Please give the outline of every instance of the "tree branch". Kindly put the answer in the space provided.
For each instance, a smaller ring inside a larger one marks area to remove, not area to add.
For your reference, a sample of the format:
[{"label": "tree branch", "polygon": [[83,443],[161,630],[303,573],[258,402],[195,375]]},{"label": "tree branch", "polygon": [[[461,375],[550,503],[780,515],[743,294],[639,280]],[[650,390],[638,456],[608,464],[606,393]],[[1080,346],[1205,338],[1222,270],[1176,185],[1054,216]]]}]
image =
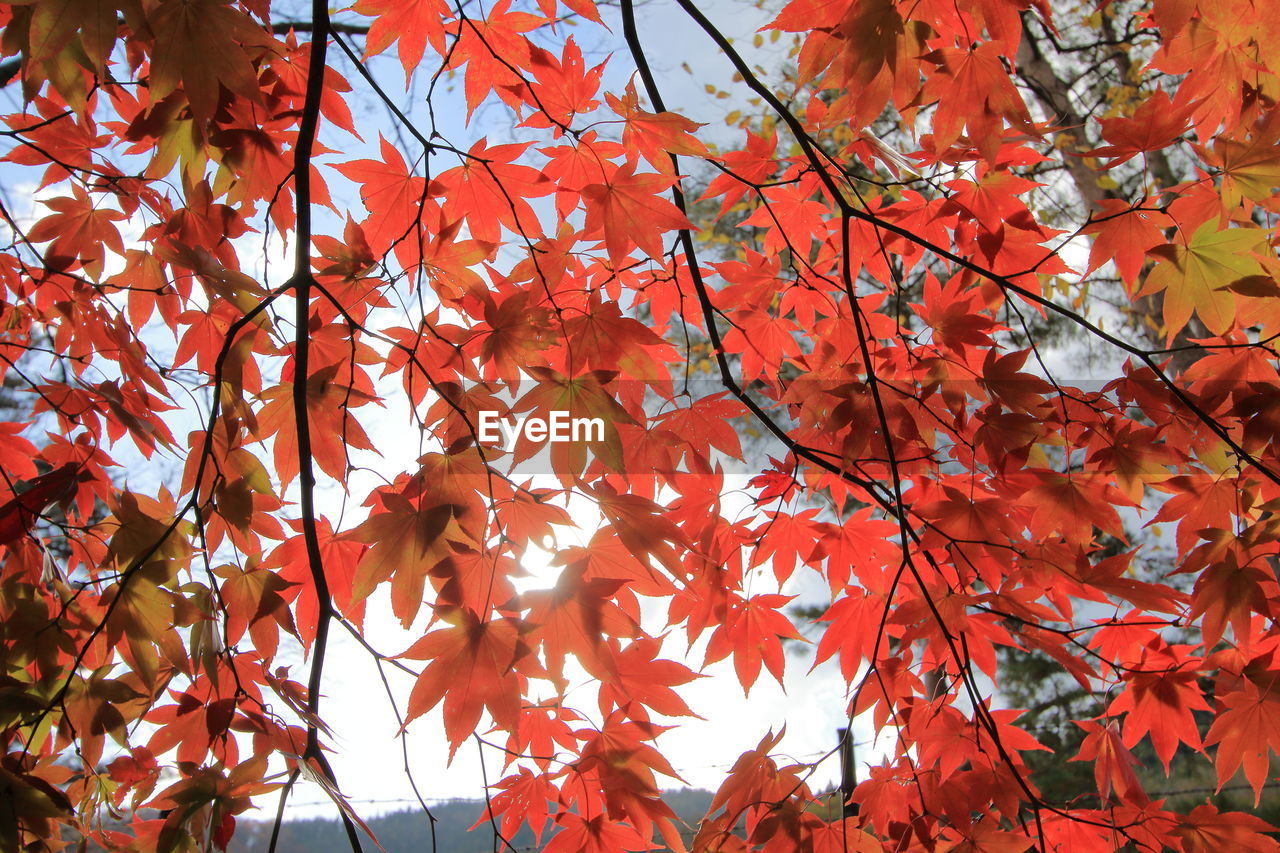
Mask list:
[{"label": "tree branch", "polygon": [[[315,765],[338,790],[337,780],[320,747],[317,722],[329,628],[334,612],[320,548],[314,501],[315,477],[308,409],[311,290],[314,280],[311,270],[312,214],[311,162],[319,124],[329,38],[331,27],[325,0],[313,0],[310,29],[313,34],[304,102],[294,154],[293,172],[296,214],[293,283],[295,299],[294,378],[292,398],[298,445],[300,499],[299,505],[308,565],[318,602],[317,624],[308,683],[307,704],[308,715],[306,745],[299,761],[304,763],[314,761]],[[342,809],[341,816],[351,850],[363,853],[355,824]]]},{"label": "tree branch", "polygon": [[1022,25],[1022,36],[1016,55],[1016,66],[1019,75],[1053,119],[1075,142],[1075,152],[1063,152],[1062,161],[1075,186],[1080,198],[1085,202],[1085,215],[1097,211],[1108,194],[1097,182],[1095,172],[1076,153],[1093,149],[1095,145],[1086,133],[1086,118],[1080,114],[1071,101],[1069,87],[1057,74],[1040,49],[1038,38],[1031,32],[1024,14]]}]

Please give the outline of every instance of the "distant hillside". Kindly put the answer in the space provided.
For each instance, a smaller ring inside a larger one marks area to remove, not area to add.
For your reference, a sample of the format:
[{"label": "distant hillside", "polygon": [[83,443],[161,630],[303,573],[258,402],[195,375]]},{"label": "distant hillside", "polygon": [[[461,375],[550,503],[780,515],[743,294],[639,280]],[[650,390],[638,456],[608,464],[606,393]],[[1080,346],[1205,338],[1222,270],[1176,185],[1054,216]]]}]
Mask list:
[{"label": "distant hillside", "polygon": [[[453,800],[432,805],[431,810],[435,818],[435,850],[439,853],[491,853],[495,849],[493,833],[484,825],[471,832],[466,831],[483,812],[483,800]],[[341,824],[336,817],[332,819],[289,820],[283,824],[276,853],[350,853]],[[420,810],[408,810],[366,820],[388,853],[432,853],[430,821]],[[695,825],[705,814],[711,802],[712,792],[698,789],[682,789],[665,793],[663,797],[680,818]],[[241,820],[228,853],[262,853],[267,849],[272,827],[271,820]],[[508,840],[519,851],[537,850],[533,835],[527,828]],[[370,843],[366,849],[377,851]]]}]

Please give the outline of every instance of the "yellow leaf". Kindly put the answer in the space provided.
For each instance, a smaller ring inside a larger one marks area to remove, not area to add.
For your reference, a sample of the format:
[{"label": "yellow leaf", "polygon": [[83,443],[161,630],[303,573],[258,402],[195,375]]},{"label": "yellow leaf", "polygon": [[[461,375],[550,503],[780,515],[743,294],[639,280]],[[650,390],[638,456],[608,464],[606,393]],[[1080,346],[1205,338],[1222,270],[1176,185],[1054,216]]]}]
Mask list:
[{"label": "yellow leaf", "polygon": [[1235,321],[1237,297],[1229,288],[1235,281],[1264,273],[1262,266],[1252,253],[1264,250],[1266,237],[1260,230],[1250,227],[1218,229],[1218,220],[1214,219],[1200,226],[1185,245],[1174,243],[1156,247],[1149,252],[1159,259],[1143,287],[1143,295],[1165,291],[1164,314],[1166,333],[1170,339],[1185,326],[1193,311],[1213,334],[1222,335]]}]

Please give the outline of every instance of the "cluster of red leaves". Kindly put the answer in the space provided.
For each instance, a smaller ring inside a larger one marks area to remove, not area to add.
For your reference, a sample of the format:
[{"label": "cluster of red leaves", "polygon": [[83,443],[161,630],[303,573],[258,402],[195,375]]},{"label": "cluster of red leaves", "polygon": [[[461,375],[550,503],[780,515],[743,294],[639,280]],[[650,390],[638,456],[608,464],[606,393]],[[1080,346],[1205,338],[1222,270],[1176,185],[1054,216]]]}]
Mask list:
[{"label": "cluster of red leaves", "polygon": [[[1205,347],[1182,374],[1050,299],[1063,236],[1027,205],[1028,177],[1063,130],[1036,118],[1014,82],[1025,16],[1052,27],[1049,4],[1010,0],[792,0],[770,27],[798,35],[798,94],[784,104],[690,2],[679,5],[772,112],[733,147],[714,154],[696,123],[666,110],[625,0],[617,20],[587,0],[499,2],[482,14],[438,0],[358,0],[368,57],[394,48],[409,78],[436,67],[460,75],[468,114],[489,101],[505,105],[523,142],[458,146],[396,114],[412,150],[362,145],[336,63],[308,70],[318,46],[275,24],[266,0],[38,1],[0,7],[4,53],[19,58],[24,110],[6,117],[6,164],[39,186],[34,214],[4,210],[12,238],[0,256],[0,372],[32,391],[35,413],[59,428],[35,447],[24,421],[0,424],[0,688],[0,847],[57,850],[64,829],[114,851],[222,848],[252,799],[305,772],[337,797],[316,692],[330,622],[361,626],[369,597],[385,594],[403,625],[427,627],[397,659],[414,677],[404,723],[439,708],[450,749],[489,727],[504,733],[509,759],[489,811],[503,833],[554,826],[547,850],[619,851],[691,844],[660,795],[659,777],[679,778],[655,740],[673,719],[692,714],[680,692],[701,665],[730,659],[743,688],[783,673],[788,579],[809,572],[831,591],[816,658],[838,658],[853,714],[866,714],[894,745],[857,788],[858,817],[832,821],[814,807],[806,765],[778,765],[773,733],[735,762],[691,842],[695,850],[1276,850],[1260,820],[1203,806],[1181,815],[1144,792],[1131,750],[1147,740],[1166,767],[1178,749],[1208,754],[1223,785],[1240,770],[1259,795],[1280,747],[1276,563],[1280,538],[1280,376],[1271,342],[1280,332],[1275,253],[1280,21],[1267,0],[1154,0],[1132,14],[1160,42],[1148,65],[1176,82],[1101,126],[1108,145],[1089,153],[1115,166],[1195,137],[1199,179],[1104,203],[1074,235],[1089,241],[1088,272],[1114,270],[1134,300],[1159,294],[1169,341],[1191,326]],[[1001,649],[1048,654],[1103,704],[1076,758],[1094,764],[1097,796],[1053,804],[1036,791],[1022,755],[1042,747],[983,691]],[[479,411],[556,412],[606,421],[605,436],[553,450],[554,489],[505,473],[535,449],[479,440]],[[423,435],[423,453],[378,447],[397,474],[352,500],[368,510],[359,522],[312,509],[316,474],[346,486],[390,387]],[[1038,351],[1014,341],[1027,319],[1051,315],[1110,346],[1119,366],[1101,389],[1046,380]],[[885,147],[858,133],[888,109],[920,128],[917,171],[954,170],[948,182],[864,182],[841,164],[885,160]],[[718,167],[701,199],[756,235],[760,249],[712,263],[689,240],[688,173],[695,158]],[[517,593],[522,552],[570,523],[569,498],[593,501],[604,521],[585,546],[558,550],[555,586]],[[754,516],[728,510],[719,459],[744,457],[736,426],[744,416],[786,445],[781,458],[753,468]],[[588,67],[563,18],[621,31],[641,74],[620,93],[601,92],[604,66]],[[1143,541],[1125,541],[1134,518],[1175,527],[1173,567],[1193,584],[1140,575]],[[313,236],[292,276],[245,271],[266,229]],[[709,342],[722,393],[689,394],[690,335]],[[645,599],[706,656],[682,663],[641,611]],[[310,650],[308,686],[275,660],[286,636]],[[186,460],[171,481],[126,470],[114,459]],[[126,805],[168,810],[120,828],[101,819]],[[341,210],[332,183],[353,186],[364,209]],[[394,100],[366,76],[360,97]],[[900,298],[910,277],[922,280],[917,304]],[[305,32],[326,32],[323,2]],[[565,694],[581,672],[597,689]]]}]

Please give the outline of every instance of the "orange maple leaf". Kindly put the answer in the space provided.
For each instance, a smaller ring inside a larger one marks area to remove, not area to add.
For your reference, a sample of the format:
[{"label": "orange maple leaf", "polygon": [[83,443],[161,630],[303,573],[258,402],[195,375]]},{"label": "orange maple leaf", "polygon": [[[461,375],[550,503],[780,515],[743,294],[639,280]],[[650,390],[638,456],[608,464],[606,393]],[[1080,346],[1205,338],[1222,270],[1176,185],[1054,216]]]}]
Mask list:
[{"label": "orange maple leaf", "polygon": [[602,234],[609,258],[615,268],[622,268],[631,249],[638,247],[651,258],[659,258],[663,255],[662,236],[665,231],[694,227],[674,204],[658,195],[670,187],[677,179],[653,173],[636,173],[634,165],[628,163],[614,171],[603,183],[591,183],[581,189],[586,208],[586,231],[591,234]]},{"label": "orange maple leaf", "polygon": [[466,608],[442,615],[451,626],[427,633],[398,657],[429,662],[414,684],[407,705],[404,725],[432,709],[443,700],[444,730],[450,744],[450,761],[461,743],[476,731],[483,711],[487,709],[498,725],[511,729],[517,724],[520,704],[520,689],[513,668],[517,660],[528,652],[515,622],[505,617],[483,622]]}]

